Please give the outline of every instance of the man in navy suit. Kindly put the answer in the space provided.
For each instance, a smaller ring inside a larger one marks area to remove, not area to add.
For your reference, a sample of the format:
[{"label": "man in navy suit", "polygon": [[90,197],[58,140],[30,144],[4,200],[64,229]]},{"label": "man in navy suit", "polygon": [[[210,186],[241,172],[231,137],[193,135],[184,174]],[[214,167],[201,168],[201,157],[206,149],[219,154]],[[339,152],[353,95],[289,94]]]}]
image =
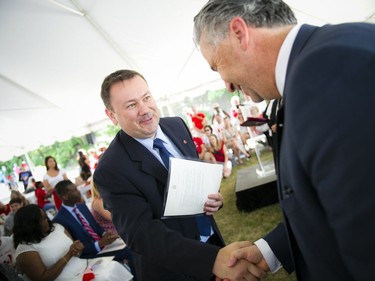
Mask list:
[{"label": "man in navy suit", "polygon": [[[163,218],[163,204],[166,193],[168,174],[168,163],[163,156],[165,149],[154,147],[155,140],[159,139],[172,156],[198,159],[197,151],[190,132],[183,120],[178,117],[161,118],[158,108],[145,79],[141,74],[131,70],[119,70],[106,77],[103,81],[101,95],[106,108],[106,113],[115,125],[120,125],[121,129],[100,159],[94,174],[94,179],[106,206],[112,214],[114,223],[119,234],[133,251],[139,280],[146,281],[178,281],[201,280],[206,281],[214,279],[214,275],[223,275],[235,279],[249,271],[255,270],[255,274],[261,277],[262,271],[244,261],[231,269],[225,266],[233,249],[245,245],[237,243],[228,248],[223,248],[224,242],[212,216],[222,205],[223,197],[218,193],[209,195],[204,207],[205,217],[183,217]],[[208,233],[204,234],[200,229],[201,218],[208,223]]]},{"label": "man in navy suit", "polygon": [[[104,256],[114,256],[114,260],[118,261],[122,264],[126,259],[134,276],[135,272],[132,253],[127,246],[124,249],[102,253],[99,253],[104,247],[114,242],[118,237],[118,235],[113,233],[106,233],[102,227],[98,224],[85,203],[82,203],[82,199],[81,194],[76,185],[69,180],[64,180],[55,185],[56,192],[63,202],[62,207],[53,219],[53,222],[61,224],[70,234],[74,240],[78,240],[83,243],[84,247],[80,257],[88,259]],[[93,235],[84,227],[79,217],[82,216],[94,233]],[[75,209],[78,209],[78,215]]]},{"label": "man in navy suit", "polygon": [[375,242],[375,196],[374,179],[369,168],[375,158],[375,135],[372,131],[374,120],[372,106],[375,102],[375,25],[366,23],[351,23],[318,27],[307,25],[298,25],[290,8],[280,0],[212,0],[205,5],[194,19],[195,42],[199,45],[202,54],[212,69],[220,74],[230,92],[238,90],[252,98],[254,102],[283,98],[282,105],[277,117],[277,136],[278,140],[277,167],[279,195],[284,217],[283,223],[253,246],[233,252],[232,265],[237,259],[245,258],[253,262],[258,262],[267,269],[277,270],[279,262],[289,271],[296,270],[298,280],[373,280]]}]

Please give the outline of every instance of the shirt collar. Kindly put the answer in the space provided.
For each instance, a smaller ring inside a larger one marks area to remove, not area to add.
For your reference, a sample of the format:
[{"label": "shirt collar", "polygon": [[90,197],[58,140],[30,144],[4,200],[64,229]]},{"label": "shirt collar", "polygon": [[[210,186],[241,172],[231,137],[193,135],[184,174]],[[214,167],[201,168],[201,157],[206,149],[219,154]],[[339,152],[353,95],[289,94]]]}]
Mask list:
[{"label": "shirt collar", "polygon": [[[136,138],[134,139],[136,140],[143,145],[149,150],[153,150],[153,142],[154,138],[148,138],[144,139]],[[168,141],[165,135],[161,129],[159,124],[156,132],[155,137],[155,138],[157,137],[158,138],[164,141],[164,142],[168,142]]]},{"label": "shirt collar", "polygon": [[77,206],[76,205],[72,206],[67,206],[69,205],[62,204],[62,206],[66,208],[70,213],[73,213],[73,209]]},{"label": "shirt collar", "polygon": [[275,73],[276,85],[279,92],[282,97],[284,89],[287,70],[288,64],[289,59],[292,48],[297,35],[302,25],[300,24],[292,28],[288,34],[287,35],[280,49],[277,60],[276,64]]}]

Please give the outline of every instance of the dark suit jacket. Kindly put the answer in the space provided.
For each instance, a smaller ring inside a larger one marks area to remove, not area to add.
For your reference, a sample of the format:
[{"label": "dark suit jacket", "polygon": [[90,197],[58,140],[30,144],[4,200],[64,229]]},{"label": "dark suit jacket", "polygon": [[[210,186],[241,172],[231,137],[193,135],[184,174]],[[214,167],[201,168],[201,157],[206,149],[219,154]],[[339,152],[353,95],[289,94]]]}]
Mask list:
[{"label": "dark suit jacket", "polygon": [[[115,260],[119,261],[123,261],[127,257],[127,253],[123,250],[109,252],[99,255],[95,247],[95,242],[92,238],[83,227],[63,205],[52,221],[62,225],[71,235],[74,240],[80,240],[84,245],[84,249],[80,257],[83,258],[94,258],[102,256],[115,256]],[[105,231],[98,224],[95,220],[88,207],[84,204],[81,203],[76,205],[77,207],[87,220],[94,231],[101,237]]]},{"label": "dark suit jacket", "polygon": [[[296,269],[298,280],[373,280],[375,242],[375,188],[370,166],[375,157],[373,124],[375,120],[372,107],[375,103],[375,25],[367,24],[326,25],[320,28],[304,25],[298,34],[294,44],[289,62],[283,99],[285,104],[278,117],[279,128],[278,179],[280,198],[285,220],[285,224],[269,234],[266,239],[275,253],[288,270]],[[293,257],[292,261],[284,249],[289,247]],[[282,243],[282,236],[287,234],[289,243]]]},{"label": "dark suit jacket", "polygon": [[[116,136],[100,160],[94,175],[94,181],[98,187],[105,203],[112,213],[114,223],[120,235],[134,253],[137,269],[137,276],[139,281],[160,280],[198,280],[209,280],[212,273],[212,269],[219,247],[199,241],[199,234],[194,217],[162,219],[163,203],[168,174],[164,166],[141,144],[121,130]],[[189,130],[181,118],[172,117],[160,119],[160,126],[163,131],[172,141],[185,157],[197,158],[197,152]],[[211,220],[214,230],[219,239],[219,244],[223,246],[223,241],[215,223],[213,219]]]}]

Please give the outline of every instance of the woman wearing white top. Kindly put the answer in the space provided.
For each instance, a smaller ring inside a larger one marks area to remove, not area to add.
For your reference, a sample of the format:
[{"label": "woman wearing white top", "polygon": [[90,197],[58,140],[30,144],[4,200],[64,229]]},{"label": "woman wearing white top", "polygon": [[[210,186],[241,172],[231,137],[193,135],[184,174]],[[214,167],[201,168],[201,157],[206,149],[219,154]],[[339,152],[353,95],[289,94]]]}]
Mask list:
[{"label": "woman wearing white top", "polygon": [[58,168],[58,165],[54,157],[48,155],[45,159],[46,173],[43,177],[43,184],[46,189],[48,194],[52,193],[56,209],[59,210],[61,206],[62,202],[61,200],[56,193],[54,188],[57,183],[63,180],[68,180],[68,178],[64,170]]},{"label": "woman wearing white top", "polygon": [[16,214],[14,228],[13,230],[14,234],[13,238],[16,249],[15,255],[16,265],[23,275],[24,280],[39,281],[64,281],[83,280],[83,276],[85,272],[90,271],[95,275],[95,281],[127,281],[132,280],[132,276],[130,272],[118,262],[111,260],[111,257],[107,257],[94,259],[81,259],[79,258],[84,246],[79,240],[73,242],[67,231],[59,224],[54,224],[49,220],[44,211],[34,204],[32,204],[20,209]]}]

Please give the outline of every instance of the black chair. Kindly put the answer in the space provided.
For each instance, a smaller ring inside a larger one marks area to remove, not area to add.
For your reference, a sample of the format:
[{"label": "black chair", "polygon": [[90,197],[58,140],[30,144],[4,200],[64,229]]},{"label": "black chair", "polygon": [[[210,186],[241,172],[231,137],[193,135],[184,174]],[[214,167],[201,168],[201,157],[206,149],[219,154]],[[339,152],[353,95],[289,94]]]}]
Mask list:
[{"label": "black chair", "polygon": [[0,280],[3,281],[24,281],[18,274],[15,269],[9,266],[8,264],[0,263]]}]

